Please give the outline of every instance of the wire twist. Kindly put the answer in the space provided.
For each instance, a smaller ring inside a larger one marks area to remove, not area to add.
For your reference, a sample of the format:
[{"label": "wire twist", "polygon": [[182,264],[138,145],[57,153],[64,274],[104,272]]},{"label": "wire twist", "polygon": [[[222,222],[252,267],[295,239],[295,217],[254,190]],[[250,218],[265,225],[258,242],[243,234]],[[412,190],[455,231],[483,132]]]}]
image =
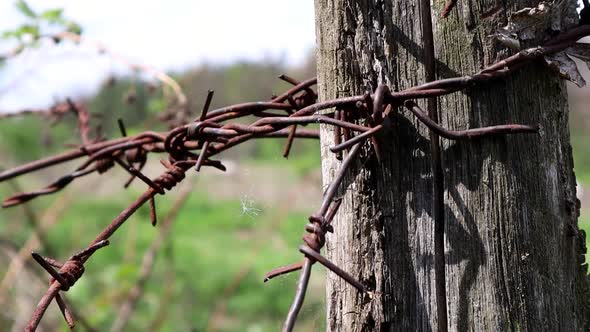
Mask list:
[{"label": "wire twist", "polygon": [[321,250],[325,244],[325,240],[326,232],[332,231],[332,226],[327,225],[325,217],[315,215],[309,216],[309,223],[305,227],[306,234],[301,239],[312,249],[317,252]]},{"label": "wire twist", "polygon": [[64,284],[60,280],[61,290],[64,291],[68,291],[80,278],[83,274],[85,270],[82,262],[78,259],[71,259],[66,261],[60,270],[59,273],[62,278],[66,283]]},{"label": "wire twist", "polygon": [[96,171],[100,174],[102,174],[106,172],[111,169],[114,165],[114,161],[110,158],[100,158],[102,159],[98,159],[95,163]]},{"label": "wire twist", "polygon": [[177,164],[167,164],[166,167],[168,168],[167,171],[162,174],[153,181],[160,189],[158,193],[163,195],[165,193],[164,190],[170,190],[185,178],[185,169]]}]

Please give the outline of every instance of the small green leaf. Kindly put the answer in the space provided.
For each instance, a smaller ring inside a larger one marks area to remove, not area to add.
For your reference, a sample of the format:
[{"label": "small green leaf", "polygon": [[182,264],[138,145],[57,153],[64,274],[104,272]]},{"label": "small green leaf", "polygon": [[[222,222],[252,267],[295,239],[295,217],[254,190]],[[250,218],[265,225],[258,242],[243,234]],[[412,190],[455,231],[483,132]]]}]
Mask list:
[{"label": "small green leaf", "polygon": [[37,18],[37,15],[30,7],[26,2],[25,0],[17,0],[15,5],[16,5],[17,8],[21,13],[30,18]]},{"label": "small green leaf", "polygon": [[25,24],[20,27],[15,31],[15,35],[17,38],[21,38],[27,35],[30,35],[33,40],[34,40],[38,39],[40,34],[39,32],[39,28],[37,25]]},{"label": "small green leaf", "polygon": [[4,31],[1,36],[2,39],[9,39],[17,37],[17,35],[15,31]]},{"label": "small green leaf", "polygon": [[64,23],[64,20],[62,16],[63,10],[64,9],[50,9],[45,11],[40,14],[40,17],[46,20],[50,23]]}]

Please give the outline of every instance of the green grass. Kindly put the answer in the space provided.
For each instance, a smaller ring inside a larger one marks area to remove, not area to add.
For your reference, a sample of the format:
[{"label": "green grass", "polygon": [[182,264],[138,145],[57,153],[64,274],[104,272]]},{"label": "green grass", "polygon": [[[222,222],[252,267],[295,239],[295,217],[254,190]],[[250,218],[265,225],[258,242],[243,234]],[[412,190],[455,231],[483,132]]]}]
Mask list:
[{"label": "green grass", "polygon": [[[133,315],[127,330],[146,330],[154,320],[167,287],[172,295],[167,317],[162,326],[162,331],[200,331],[205,329],[214,308],[221,302],[225,302],[225,311],[219,325],[221,331],[275,331],[279,329],[291,302],[296,286],[297,273],[276,279],[266,284],[262,282],[265,273],[276,267],[300,260],[302,256],[297,249],[309,211],[292,211],[284,213],[265,206],[259,214],[244,213],[240,200],[218,200],[209,196],[205,189],[198,186],[177,217],[170,237],[158,255],[153,274],[139,303],[137,312]],[[110,246],[97,252],[87,263],[85,274],[66,295],[97,330],[108,330],[117,316],[119,305],[136,283],[143,255],[159,229],[150,226],[148,207],[141,207],[112,237]],[[140,192],[115,187],[108,196],[93,196],[91,192],[75,194],[56,225],[49,230],[46,236],[56,258],[63,260],[83,248],[113,220]],[[71,117],[49,129],[46,118],[32,116],[0,121],[0,153],[9,157],[0,164],[6,167],[40,158],[65,150],[61,142],[77,143],[79,139],[74,134],[75,120]],[[281,156],[287,139],[265,139],[249,144],[229,157],[244,160],[249,164],[288,169],[297,179],[320,166],[319,142],[311,140],[295,141],[288,161]],[[300,318],[301,327],[323,330],[323,289],[318,280],[323,280],[324,272],[318,265],[314,270],[312,286]],[[3,211],[0,215],[0,234],[17,247],[23,246],[34,230],[23,218],[22,208],[17,207]],[[53,169],[54,175],[47,177],[28,176],[18,179],[25,189],[38,188],[48,183],[70,165]],[[40,216],[61,194],[42,197],[31,202],[33,210]],[[174,201],[172,195],[156,199],[160,220]],[[231,294],[224,294],[226,288],[234,282],[239,274],[244,275]],[[0,186],[0,195],[5,198],[14,192],[9,186]],[[66,330],[60,317],[53,317],[61,329]],[[79,192],[72,188],[66,188],[68,194]],[[129,125],[128,132],[132,133],[138,129]],[[166,286],[171,275],[174,279],[170,287]]]},{"label": "green grass", "polygon": [[256,145],[253,152],[247,156],[247,160],[251,163],[282,168],[288,168],[294,170],[295,174],[300,177],[312,171],[320,169],[321,165],[320,154],[320,145],[318,140],[304,139],[294,141],[288,158],[283,158],[283,153],[286,142],[286,139],[264,139],[256,141]]},{"label": "green grass", "polygon": [[0,124],[0,151],[5,151],[6,155],[11,157],[6,158],[18,162],[33,160],[45,157],[50,154],[64,149],[61,144],[56,144],[56,142],[65,142],[76,143],[77,135],[72,135],[73,129],[72,125],[76,121],[71,117],[67,117],[67,120],[58,122],[53,126],[49,126],[48,118],[30,115],[16,118],[1,119]]},{"label": "green grass", "polygon": [[[152,277],[127,330],[144,330],[149,327],[159,308],[161,298],[166,286],[166,275],[173,271],[172,298],[167,318],[162,327],[163,331],[205,330],[212,311],[221,300],[228,301],[221,323],[221,331],[277,331],[290,304],[296,285],[296,274],[274,280],[266,284],[262,282],[264,274],[273,268],[300,260],[302,255],[296,251],[307,217],[304,213],[289,212],[281,221],[274,220],[285,213],[267,209],[254,216],[242,213],[240,200],[219,201],[210,199],[205,192],[194,192],[174,222],[172,233],[163,249],[159,252]],[[136,283],[143,254],[149,246],[159,228],[150,226],[147,207],[143,207],[124,224],[111,239],[111,245],[95,254],[86,265],[85,275],[67,294],[97,330],[108,330],[116,317],[119,303]],[[138,194],[122,192],[113,197],[96,199],[81,197],[75,199],[57,224],[47,235],[51,246],[58,251],[57,256],[63,259],[86,245]],[[317,288],[309,294],[301,319],[304,324],[323,322],[322,310],[323,290]],[[174,200],[171,196],[157,199],[159,214],[161,219]],[[226,296],[224,291],[244,268],[246,273],[233,292]],[[314,278],[323,279],[323,269],[316,266]],[[26,238],[17,236],[13,241],[21,245]],[[2,229],[4,235],[11,232]]]}]

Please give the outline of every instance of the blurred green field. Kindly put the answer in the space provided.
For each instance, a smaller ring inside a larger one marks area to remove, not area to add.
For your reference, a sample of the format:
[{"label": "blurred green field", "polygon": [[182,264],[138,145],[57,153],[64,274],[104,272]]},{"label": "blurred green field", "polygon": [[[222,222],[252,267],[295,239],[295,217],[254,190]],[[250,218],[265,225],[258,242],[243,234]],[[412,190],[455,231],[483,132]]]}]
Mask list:
[{"label": "blurred green field", "polygon": [[[311,140],[296,141],[288,161],[282,157],[284,140],[265,139],[242,146],[223,155],[222,160],[233,163],[227,176],[221,177],[216,170],[205,169],[200,173],[190,172],[192,192],[174,222],[172,231],[157,256],[153,274],[125,331],[277,331],[289,307],[296,285],[297,274],[282,277],[263,283],[264,275],[273,268],[302,260],[298,249],[307,218],[321,197],[319,177],[319,142]],[[150,226],[147,205],[134,214],[111,239],[111,246],[96,253],[86,265],[85,275],[66,295],[96,331],[110,330],[120,307],[139,277],[143,255],[160,229]],[[114,169],[105,175],[89,177],[75,182],[60,194],[36,199],[28,205],[41,223],[53,211],[58,222],[47,230],[46,238],[54,256],[62,259],[83,248],[124,208],[145,189],[145,184],[137,181],[126,192],[121,186],[129,176],[119,169]],[[275,64],[237,64],[226,68],[209,68],[186,74],[181,77],[191,100],[202,101],[202,96],[190,94],[218,88],[212,107],[216,107],[240,101],[266,99],[289,86],[275,78],[282,70]],[[47,125],[50,119],[33,116],[3,119],[0,124],[0,166],[6,168],[64,150],[63,143],[77,143],[76,120],[72,115],[67,115],[53,126]],[[101,125],[106,137],[118,137],[116,118],[123,118],[130,134],[141,131],[148,125],[155,130],[165,130],[164,125],[148,121],[165,105],[160,95],[148,96],[146,85],[133,81],[119,80],[107,84],[95,99],[89,101],[90,112],[103,115],[92,120]],[[8,309],[0,317],[0,326],[18,328],[31,312],[47,284],[46,276],[37,276],[38,266],[27,266],[8,291],[0,288],[0,303]],[[0,215],[0,243],[5,252],[0,257],[0,266],[8,267],[14,252],[30,239],[33,229],[27,222],[22,208],[4,209]],[[301,329],[308,331],[324,330],[324,270],[316,265],[307,299],[301,315]],[[18,185],[27,189],[41,187],[76,166],[67,164],[17,179]],[[41,323],[46,330],[67,330],[58,311],[52,307]],[[177,189],[156,200],[160,221],[174,202]],[[151,177],[159,174],[161,168],[154,157],[146,171]],[[14,187],[0,185],[0,196],[5,197],[14,192]],[[269,77],[256,86],[243,83],[256,77]],[[131,92],[136,97],[133,104],[123,102]],[[205,79],[209,87],[194,86]],[[0,275],[4,275],[7,268],[0,268]],[[298,75],[305,75],[305,68]]]},{"label": "blurred green field", "polygon": [[[198,331],[209,330],[230,331],[274,331],[279,327],[289,307],[296,284],[296,274],[278,278],[267,283],[262,282],[265,273],[276,267],[300,260],[302,255],[296,249],[300,244],[303,227],[311,210],[296,210],[289,201],[265,202],[256,197],[256,187],[234,188],[233,199],[212,197],[210,188],[213,184],[207,181],[198,181],[196,173],[186,180],[194,189],[174,222],[172,232],[158,255],[154,271],[127,330]],[[108,330],[116,317],[119,306],[136,282],[143,256],[159,229],[151,226],[147,206],[134,214],[111,239],[111,246],[98,252],[86,266],[85,275],[67,295],[72,302],[82,304],[77,307],[96,330]],[[59,217],[59,222],[49,229],[46,236],[55,257],[67,257],[90,242],[127,204],[140,194],[145,185],[136,182],[132,190],[124,191],[120,186],[127,176],[121,172],[114,172],[113,178],[101,182],[101,177],[85,180],[61,194],[68,198],[67,207]],[[324,325],[323,302],[323,268],[317,266],[315,270],[310,292],[301,317],[304,330],[322,330]],[[32,233],[32,228],[23,220],[21,208],[4,210],[0,217],[0,235],[16,249],[23,245]],[[309,156],[282,169],[281,173],[296,182],[307,173]],[[39,198],[30,204],[34,212],[54,209],[60,198],[55,196]],[[176,190],[163,197],[158,197],[157,204],[160,222],[173,203],[176,195]],[[43,322],[48,330],[67,329],[54,309]],[[37,295],[27,300],[37,301],[46,280],[35,280]],[[257,164],[274,160],[270,156],[267,161],[255,160],[244,162],[250,169],[257,169]],[[162,322],[157,318],[163,315],[161,298],[168,298],[169,304]],[[0,190],[0,194],[5,197],[12,191],[4,185]],[[222,310],[215,321],[211,322],[212,312]],[[39,184],[27,181],[22,183],[27,188]],[[30,311],[35,305],[32,301],[24,310]],[[1,326],[11,326],[14,322],[5,321]],[[10,318],[10,312],[5,312],[4,320]],[[91,185],[94,193],[85,191]]]},{"label": "blurred green field", "polygon": [[[148,330],[161,306],[160,297],[171,287],[170,307],[162,327],[162,331],[175,331],[206,330],[213,309],[227,299],[227,307],[222,321],[216,323],[225,331],[272,331],[279,326],[290,303],[292,291],[295,287],[295,274],[266,284],[261,283],[264,274],[272,268],[301,259],[296,249],[300,241],[301,225],[306,219],[304,213],[290,212],[279,222],[274,221],[278,211],[266,210],[255,217],[242,212],[240,201],[219,201],[208,198],[205,191],[196,189],[175,221],[170,240],[160,254],[155,266],[153,281],[149,282],[137,312],[132,318],[130,330]],[[72,300],[81,304],[92,325],[102,330],[111,326],[118,308],[113,305],[125,297],[137,278],[142,256],[156,233],[150,224],[147,209],[142,209],[112,239],[112,246],[96,255],[88,265],[85,278],[80,281],[71,295]],[[56,244],[69,238],[69,250],[82,247],[91,240],[90,236],[97,234],[105,223],[120,211],[121,203],[132,199],[129,194],[119,200],[76,200],[49,235],[50,241]],[[311,313],[322,309],[321,296],[311,296],[304,319],[318,325],[322,316]],[[248,270],[230,297],[224,298],[224,290],[243,274],[244,269]],[[159,211],[166,211],[173,197],[158,200]],[[68,256],[68,247],[60,249],[59,257]],[[321,285],[316,283],[314,294],[321,295]],[[259,249],[255,248],[258,243],[262,243]],[[277,226],[269,228],[274,222]],[[89,215],[88,211],[97,211]]]},{"label": "blurred green field", "polygon": [[[266,284],[261,281],[270,269],[302,259],[297,250],[307,218],[321,197],[319,143],[311,140],[296,141],[288,161],[281,157],[284,141],[267,139],[247,144],[222,156],[222,160],[235,163],[224,178],[217,171],[206,169],[199,175],[190,171],[192,192],[173,224],[172,232],[158,254],[153,274],[126,331],[276,331],[282,322],[295,290],[297,274],[278,278]],[[128,175],[118,168],[106,174],[77,181],[60,194],[39,198],[28,205],[40,221],[55,219],[55,225],[49,228],[46,235],[51,254],[63,259],[85,246],[131,201],[140,194],[145,185],[137,180],[127,192],[121,187]],[[99,331],[110,330],[123,302],[139,276],[143,255],[160,229],[150,226],[147,206],[143,207],[112,237],[111,246],[98,252],[86,266],[85,276],[66,294],[92,327]],[[7,168],[63,150],[63,143],[78,143],[74,117],[66,117],[52,127],[44,117],[27,116],[0,120],[0,166]],[[202,68],[179,78],[190,92],[191,100],[203,100],[197,91],[206,92],[205,82],[221,90],[214,100],[214,107],[246,100],[266,99],[287,86],[274,80],[260,81],[259,77],[272,77],[281,70],[276,66],[238,64],[227,68]],[[89,101],[91,112],[104,115],[98,119],[108,137],[117,137],[116,118],[123,118],[131,134],[146,129],[146,119],[154,116],[163,105],[161,98],[148,96],[144,85],[122,80],[105,86],[95,99]],[[17,328],[26,321],[47,284],[46,275],[38,276],[38,266],[28,264],[8,288],[0,289],[0,304],[6,309],[0,316],[0,326]],[[22,208],[17,207],[0,212],[0,275],[4,275],[15,254],[31,237],[33,231]],[[302,331],[324,331],[324,269],[315,265],[312,281],[298,327]],[[590,149],[586,143],[590,137],[585,114],[572,111],[572,141],[578,182],[590,189]],[[73,168],[76,164],[69,164],[17,179],[19,186],[29,189],[44,185]],[[54,305],[41,323],[46,330],[68,330]],[[174,203],[177,189],[164,197],[156,198],[160,221]],[[590,234],[590,207],[583,198],[582,216],[579,221],[580,227]],[[161,171],[154,157],[146,172],[153,177]],[[1,185],[0,196],[4,198],[15,191],[8,185]],[[136,97],[134,105],[122,102],[131,90]],[[262,83],[256,86],[247,84],[255,78]],[[153,129],[165,130],[161,124],[153,123]],[[38,244],[34,249],[46,253]]]}]

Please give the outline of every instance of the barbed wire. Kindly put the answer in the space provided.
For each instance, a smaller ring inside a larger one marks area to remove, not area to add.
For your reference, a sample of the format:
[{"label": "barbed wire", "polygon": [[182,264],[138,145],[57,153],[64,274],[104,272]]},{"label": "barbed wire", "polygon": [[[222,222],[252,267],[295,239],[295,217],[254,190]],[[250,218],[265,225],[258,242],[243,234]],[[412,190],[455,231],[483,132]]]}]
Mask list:
[{"label": "barbed wire", "polygon": [[[76,159],[85,159],[74,171],[61,177],[46,187],[39,190],[14,195],[4,200],[3,207],[15,206],[43,195],[53,194],[77,179],[92,173],[105,173],[117,164],[147,185],[147,190],[128,206],[83,250],[62,264],[34,253],[34,258],[51,276],[50,286],[38,304],[27,326],[26,331],[35,331],[50,303],[55,299],[70,327],[74,325],[73,319],[59,292],[71,288],[84,272],[84,265],[96,250],[107,245],[110,237],[140,207],[149,201],[152,222],[155,226],[155,194],[163,195],[184,179],[186,171],[194,168],[198,173],[202,167],[211,167],[224,171],[225,167],[220,160],[211,159],[220,153],[250,140],[273,138],[287,138],[283,156],[288,157],[294,139],[319,139],[319,132],[314,129],[302,129],[298,126],[321,124],[334,127],[335,145],[329,149],[342,161],[339,170],[324,194],[321,206],[309,219],[299,251],[304,255],[304,261],[270,271],[265,280],[302,269],[295,297],[282,330],[291,332],[304,299],[313,264],[320,263],[371,299],[375,290],[359,281],[321,255],[320,251],[324,245],[326,232],[333,232],[331,223],[342,201],[335,195],[342,185],[343,179],[360,155],[360,151],[369,142],[368,151],[381,161],[381,148],[377,135],[391,126],[394,112],[404,106],[430,130],[444,138],[454,140],[465,140],[490,136],[523,133],[538,133],[538,125],[508,124],[454,131],[444,128],[429,118],[414,100],[444,96],[480,84],[505,77],[524,64],[562,50],[576,43],[578,39],[590,34],[590,26],[581,26],[553,38],[542,46],[523,50],[472,75],[434,81],[401,91],[390,91],[386,85],[379,85],[374,92],[318,102],[316,92],[311,88],[318,82],[315,78],[300,82],[283,74],[280,78],[294,85],[290,89],[268,101],[243,103],[209,111],[213,91],[209,92],[200,116],[189,123],[164,132],[147,131],[127,137],[124,125],[120,123],[123,137],[109,140],[83,139],[83,145],[76,149],[51,157],[26,164],[0,173],[1,181]],[[140,171],[148,156],[153,154],[163,154],[168,158],[160,160],[165,169],[161,176],[151,179]],[[254,118],[249,125],[243,121]]]}]

